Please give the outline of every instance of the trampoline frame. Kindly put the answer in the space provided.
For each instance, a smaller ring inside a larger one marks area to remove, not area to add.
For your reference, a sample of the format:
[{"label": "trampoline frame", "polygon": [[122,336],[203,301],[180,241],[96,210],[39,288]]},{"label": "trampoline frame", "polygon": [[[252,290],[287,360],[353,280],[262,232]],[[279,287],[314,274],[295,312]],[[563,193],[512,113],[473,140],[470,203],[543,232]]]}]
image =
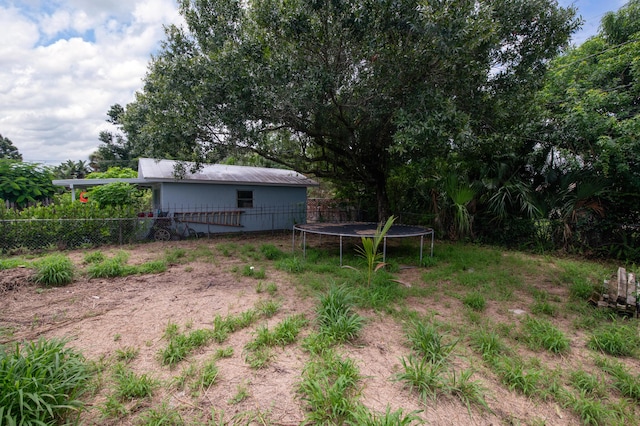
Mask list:
[{"label": "trampoline frame", "polygon": [[[303,257],[306,258],[306,237],[307,233],[320,235],[339,236],[340,252],[340,267],[343,263],[343,238],[358,238],[365,237],[370,238],[375,237],[378,224],[370,222],[350,222],[348,223],[329,223],[299,224],[293,226],[292,251],[295,252],[295,247],[296,231],[301,232],[302,236]],[[433,257],[434,243],[434,229],[425,227],[393,224],[383,239],[383,262],[386,262],[386,248],[387,238],[397,238],[420,237],[420,254],[419,259],[421,265],[423,257],[424,236],[431,235],[430,256]],[[360,232],[346,232],[349,226],[354,229],[359,228]],[[404,233],[393,233],[402,228],[406,229]]]}]

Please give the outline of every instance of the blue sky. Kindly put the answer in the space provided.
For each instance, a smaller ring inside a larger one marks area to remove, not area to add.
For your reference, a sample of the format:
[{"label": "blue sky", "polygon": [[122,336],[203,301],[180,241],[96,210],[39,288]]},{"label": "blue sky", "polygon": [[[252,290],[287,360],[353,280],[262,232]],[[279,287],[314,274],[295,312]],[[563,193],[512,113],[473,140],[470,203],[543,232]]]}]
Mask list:
[{"label": "blue sky", "polygon": [[[111,105],[118,103],[125,105],[133,100],[135,92],[141,89],[150,56],[164,37],[163,25],[182,22],[174,0],[0,0],[0,27],[3,31],[0,46],[0,134],[10,139],[22,154],[24,160],[53,165],[69,160],[88,160],[88,156],[98,148],[98,132],[109,128],[106,113]],[[600,20],[607,11],[616,10],[626,2],[620,0],[559,0],[561,6],[575,4],[586,21],[582,30],[573,39],[577,45],[597,32]]]},{"label": "blue sky", "polygon": [[561,6],[566,7],[572,5],[578,8],[578,13],[585,21],[581,30],[573,36],[573,40],[574,44],[580,44],[589,37],[596,34],[599,28],[601,18],[609,11],[615,11],[628,2],[625,0],[559,0],[558,2]]}]

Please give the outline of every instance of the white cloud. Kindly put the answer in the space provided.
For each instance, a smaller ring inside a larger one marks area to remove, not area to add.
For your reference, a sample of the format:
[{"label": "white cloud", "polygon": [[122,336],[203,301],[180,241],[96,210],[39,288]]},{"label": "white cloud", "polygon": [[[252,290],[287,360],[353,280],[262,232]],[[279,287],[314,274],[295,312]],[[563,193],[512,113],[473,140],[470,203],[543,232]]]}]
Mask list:
[{"label": "white cloud", "polygon": [[56,11],[54,14],[45,16],[41,19],[40,26],[41,30],[48,36],[53,36],[61,32],[69,30],[71,19],[70,14],[66,11]]},{"label": "white cloud", "polygon": [[5,34],[10,34],[0,46],[0,134],[11,139],[26,160],[55,164],[68,160],[85,160],[99,145],[98,136],[100,131],[109,127],[106,114],[111,104],[132,102],[135,90],[140,90],[150,56],[164,37],[163,25],[180,21],[175,0],[134,0],[130,1],[96,0],[23,0],[15,6],[6,6],[7,0],[0,0],[0,26]]}]

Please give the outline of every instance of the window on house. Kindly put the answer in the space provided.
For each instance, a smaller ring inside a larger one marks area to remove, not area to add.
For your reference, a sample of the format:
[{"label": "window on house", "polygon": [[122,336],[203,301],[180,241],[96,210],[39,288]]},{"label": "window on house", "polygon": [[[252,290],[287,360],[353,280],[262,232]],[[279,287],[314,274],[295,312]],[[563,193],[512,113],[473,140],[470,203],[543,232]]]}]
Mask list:
[{"label": "window on house", "polygon": [[253,208],[253,191],[237,191],[237,207],[240,208]]}]

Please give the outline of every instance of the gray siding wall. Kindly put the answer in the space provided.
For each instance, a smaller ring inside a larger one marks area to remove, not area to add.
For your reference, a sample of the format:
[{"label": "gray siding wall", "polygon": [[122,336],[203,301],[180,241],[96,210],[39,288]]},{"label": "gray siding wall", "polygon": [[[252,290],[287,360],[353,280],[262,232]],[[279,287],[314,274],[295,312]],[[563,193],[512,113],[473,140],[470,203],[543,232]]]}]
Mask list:
[{"label": "gray siding wall", "polygon": [[[306,187],[289,187],[246,185],[222,185],[206,184],[162,183],[159,192],[161,210],[167,212],[171,215],[175,213],[204,212],[243,211],[240,215],[240,227],[205,224],[189,223],[190,227],[198,232],[210,233],[260,231],[286,229],[291,229],[294,224],[306,222]],[[253,191],[253,208],[237,208],[237,191]]]}]

